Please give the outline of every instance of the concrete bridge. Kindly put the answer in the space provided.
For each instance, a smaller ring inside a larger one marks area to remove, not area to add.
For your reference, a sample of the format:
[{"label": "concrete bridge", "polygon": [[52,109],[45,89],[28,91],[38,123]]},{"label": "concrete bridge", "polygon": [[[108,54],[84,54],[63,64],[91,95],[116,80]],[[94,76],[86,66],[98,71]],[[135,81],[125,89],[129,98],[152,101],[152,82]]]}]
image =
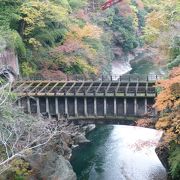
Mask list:
[{"label": "concrete bridge", "polygon": [[16,81],[13,85],[13,91],[21,98],[17,101],[18,105],[23,107],[25,112],[35,114],[40,114],[57,117],[59,119],[63,117],[73,121],[81,121],[89,123],[101,123],[122,124],[130,123],[127,121],[135,121],[137,118],[146,116],[151,117],[155,116],[156,114],[155,110],[151,107],[153,106],[156,93],[154,85],[157,78],[153,78],[142,76],[145,79],[134,78],[134,76],[130,76],[127,78],[122,77],[115,80],[111,77],[110,80],[104,79],[98,79],[94,81],[74,80],[65,81],[53,80],[22,80]]}]

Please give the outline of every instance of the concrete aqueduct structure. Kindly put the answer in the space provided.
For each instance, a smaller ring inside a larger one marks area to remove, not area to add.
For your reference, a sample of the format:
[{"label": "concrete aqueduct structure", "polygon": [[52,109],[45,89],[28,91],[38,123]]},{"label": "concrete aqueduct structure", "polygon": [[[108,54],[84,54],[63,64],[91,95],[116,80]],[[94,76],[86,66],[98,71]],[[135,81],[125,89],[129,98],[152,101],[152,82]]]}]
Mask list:
[{"label": "concrete aqueduct structure", "polygon": [[151,117],[156,115],[155,111],[152,107],[156,94],[154,85],[158,77],[153,78],[143,76],[143,77],[132,76],[123,76],[115,80],[111,79],[98,79],[93,81],[85,80],[71,80],[67,81],[49,80],[20,80],[15,82],[13,86],[13,92],[17,93],[19,97],[21,97],[18,101],[18,105],[23,107],[25,112],[35,114],[41,114],[49,116],[54,116],[61,119],[62,117],[72,121],[92,123],[100,123],[123,124],[129,123],[129,121],[133,121],[140,117],[148,116]]}]

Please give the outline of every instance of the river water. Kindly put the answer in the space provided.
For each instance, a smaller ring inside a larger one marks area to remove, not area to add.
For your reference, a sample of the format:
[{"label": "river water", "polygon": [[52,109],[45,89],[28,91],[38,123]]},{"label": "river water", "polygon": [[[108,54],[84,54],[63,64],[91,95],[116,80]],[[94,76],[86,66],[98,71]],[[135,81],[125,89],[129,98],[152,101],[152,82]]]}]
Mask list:
[{"label": "river water", "polygon": [[[86,145],[82,145],[77,148],[73,150],[73,153],[71,161],[73,168],[76,173],[79,180],[166,180],[166,172],[164,168],[155,153],[155,148],[163,132],[157,130],[137,127],[128,126],[112,125],[102,125],[95,127],[97,128],[86,136],[92,142]],[[142,73],[143,64],[136,65],[133,69],[128,65],[126,70],[126,65],[119,65],[116,61],[111,68],[116,67],[111,71],[117,75],[117,74],[121,75],[131,70],[134,73]],[[145,72],[149,73],[153,73],[157,72],[153,65],[145,62],[144,67],[146,67]]]}]

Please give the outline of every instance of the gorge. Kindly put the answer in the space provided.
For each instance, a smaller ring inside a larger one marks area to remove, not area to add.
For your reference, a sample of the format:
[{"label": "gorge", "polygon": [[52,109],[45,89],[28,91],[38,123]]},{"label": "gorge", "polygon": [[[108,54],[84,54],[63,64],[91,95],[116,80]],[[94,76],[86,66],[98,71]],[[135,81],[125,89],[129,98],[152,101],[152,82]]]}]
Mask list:
[{"label": "gorge", "polygon": [[[103,179],[108,180],[110,179],[115,180],[123,179],[122,180],[164,180],[166,179],[166,172],[155,152],[155,148],[162,135],[162,131],[138,127],[122,126],[101,125],[96,127],[96,129],[88,134],[87,138],[92,142],[87,145],[83,145],[74,150],[72,155],[71,162],[79,180],[87,179],[88,180],[99,180]],[[112,66],[112,73],[123,75],[120,73],[130,71],[130,65],[126,66],[120,62],[116,61]],[[141,74],[141,69],[144,68],[140,66],[141,62],[139,62],[139,67],[138,65],[131,71],[135,71]],[[147,73],[151,72],[155,73],[157,69],[152,66],[148,66]],[[146,63],[143,63],[144,67],[146,66]],[[113,66],[115,67],[113,70]]]}]

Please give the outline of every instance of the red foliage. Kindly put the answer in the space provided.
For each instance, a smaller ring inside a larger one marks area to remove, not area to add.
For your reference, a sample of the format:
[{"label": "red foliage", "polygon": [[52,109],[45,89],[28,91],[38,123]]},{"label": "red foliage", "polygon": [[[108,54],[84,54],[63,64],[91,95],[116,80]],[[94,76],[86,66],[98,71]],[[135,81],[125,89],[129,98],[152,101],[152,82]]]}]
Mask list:
[{"label": "red foliage", "polygon": [[128,1],[124,0],[124,2],[123,0],[119,6],[120,11],[120,15],[124,16],[128,16],[132,14],[132,10],[130,6]]},{"label": "red foliage", "polygon": [[146,128],[150,127],[154,127],[155,123],[154,121],[148,118],[144,119],[140,119],[136,121],[136,126],[143,127],[148,127]]},{"label": "red foliage", "polygon": [[66,79],[66,75],[61,71],[57,70],[52,70],[44,69],[40,71],[39,74],[41,76],[46,79],[61,80],[65,80]]},{"label": "red foliage", "polygon": [[81,42],[77,40],[72,40],[74,41],[70,40],[66,40],[68,41],[65,41],[63,45],[59,46],[54,49],[55,52],[63,52],[67,53],[74,52],[80,49],[81,47]]}]

